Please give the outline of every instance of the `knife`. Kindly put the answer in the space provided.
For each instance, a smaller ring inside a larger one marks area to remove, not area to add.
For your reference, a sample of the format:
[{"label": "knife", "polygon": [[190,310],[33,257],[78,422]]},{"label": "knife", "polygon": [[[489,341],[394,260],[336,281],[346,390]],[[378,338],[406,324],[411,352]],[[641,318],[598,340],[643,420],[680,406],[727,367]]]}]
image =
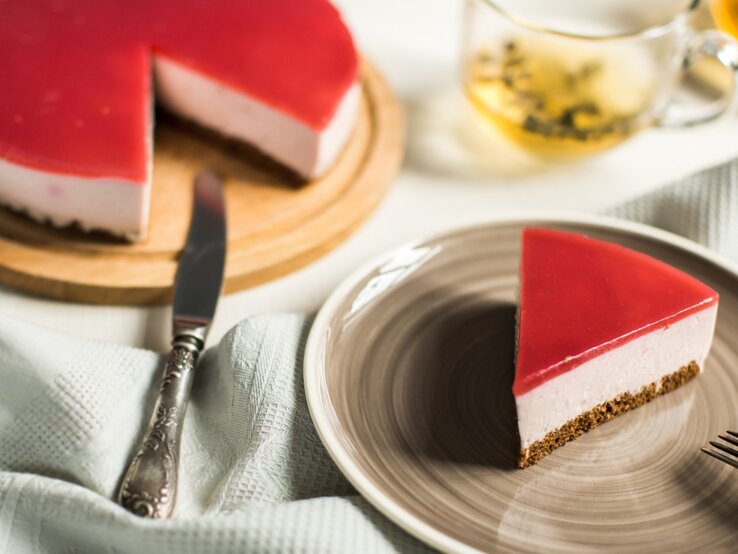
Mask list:
[{"label": "knife", "polygon": [[180,258],[176,276],[173,306],[173,319],[172,348],[164,366],[160,390],[144,437],[124,476],[119,491],[118,501],[125,508],[137,515],[148,518],[166,518],[171,514],[175,504],[180,443],[183,423],[197,361],[213,318],[222,288],[226,251],[226,228],[222,184],[220,178],[214,172],[204,171],[195,178],[192,217],[186,243]]}]

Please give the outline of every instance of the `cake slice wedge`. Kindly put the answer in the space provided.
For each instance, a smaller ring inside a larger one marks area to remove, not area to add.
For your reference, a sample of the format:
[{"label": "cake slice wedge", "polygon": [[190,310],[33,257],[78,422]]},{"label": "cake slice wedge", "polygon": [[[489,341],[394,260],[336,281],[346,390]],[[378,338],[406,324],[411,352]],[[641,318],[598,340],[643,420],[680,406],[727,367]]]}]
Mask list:
[{"label": "cake slice wedge", "polygon": [[711,345],[718,308],[718,293],[697,279],[661,261],[619,245],[589,238],[578,234],[542,228],[526,228],[522,234],[516,368],[513,392],[516,401],[520,444],[519,467],[523,468],[536,463],[553,450],[594,427],[676,388],[700,373]]}]

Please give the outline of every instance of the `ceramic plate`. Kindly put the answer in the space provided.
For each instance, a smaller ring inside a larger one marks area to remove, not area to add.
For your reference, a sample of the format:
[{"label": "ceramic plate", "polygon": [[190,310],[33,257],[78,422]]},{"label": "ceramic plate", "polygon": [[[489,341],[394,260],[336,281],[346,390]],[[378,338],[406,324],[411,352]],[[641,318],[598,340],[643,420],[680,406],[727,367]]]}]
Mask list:
[{"label": "ceramic plate", "polygon": [[[735,548],[738,529],[738,471],[700,453],[698,448],[724,430],[738,428],[738,273],[706,250],[674,235],[640,225],[599,218],[516,218],[462,230],[406,246],[358,272],[337,289],[320,312],[309,337],[305,359],[306,392],[315,424],[331,456],[359,491],[391,520],[432,546],[449,551],[590,551],[645,552],[720,551]],[[523,470],[515,469],[516,427],[511,386],[514,368],[514,325],[520,232],[527,225],[565,229],[612,241],[650,254],[694,275],[719,291],[721,298],[715,341],[703,375],[674,392],[602,426],[555,451],[536,466]]]}]

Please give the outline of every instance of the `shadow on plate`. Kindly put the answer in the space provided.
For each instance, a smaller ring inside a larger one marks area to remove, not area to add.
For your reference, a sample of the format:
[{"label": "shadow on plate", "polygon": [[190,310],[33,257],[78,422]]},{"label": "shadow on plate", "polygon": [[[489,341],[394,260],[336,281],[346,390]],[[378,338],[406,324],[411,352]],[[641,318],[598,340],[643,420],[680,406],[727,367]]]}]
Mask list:
[{"label": "shadow on plate", "polygon": [[736,531],[736,514],[738,514],[738,498],[736,498],[732,487],[726,486],[726,480],[738,479],[738,471],[706,455],[695,449],[693,457],[685,464],[681,465],[675,469],[674,480],[691,501],[696,511],[700,513],[709,514],[729,531]]},{"label": "shadow on plate", "polygon": [[424,328],[414,330],[421,334],[425,353],[417,361],[407,390],[415,389],[416,393],[405,395],[403,434],[413,454],[462,464],[474,464],[509,469],[515,469],[519,444],[515,403],[511,389],[514,376],[515,328],[516,305],[509,303],[493,302],[472,298],[455,300],[453,305],[446,304],[424,318]]}]

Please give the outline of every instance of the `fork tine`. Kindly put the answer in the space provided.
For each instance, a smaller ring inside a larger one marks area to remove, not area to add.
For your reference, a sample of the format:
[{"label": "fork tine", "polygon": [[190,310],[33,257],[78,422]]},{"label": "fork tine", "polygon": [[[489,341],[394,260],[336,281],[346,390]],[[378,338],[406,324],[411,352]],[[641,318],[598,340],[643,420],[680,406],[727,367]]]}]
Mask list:
[{"label": "fork tine", "polygon": [[706,448],[701,448],[702,452],[703,452],[715,458],[736,468],[738,468],[738,461],[722,454],[718,452],[713,451]]},{"label": "fork tine", "polygon": [[718,435],[719,438],[735,446],[738,446],[738,438],[734,438],[730,436],[724,435]]},{"label": "fork tine", "polygon": [[724,445],[723,444],[716,441],[709,441],[709,444],[716,448],[734,456],[738,459],[738,450],[732,448]]},{"label": "fork tine", "polygon": [[727,431],[728,434],[734,436],[734,437],[738,437],[738,432],[732,431]]}]

